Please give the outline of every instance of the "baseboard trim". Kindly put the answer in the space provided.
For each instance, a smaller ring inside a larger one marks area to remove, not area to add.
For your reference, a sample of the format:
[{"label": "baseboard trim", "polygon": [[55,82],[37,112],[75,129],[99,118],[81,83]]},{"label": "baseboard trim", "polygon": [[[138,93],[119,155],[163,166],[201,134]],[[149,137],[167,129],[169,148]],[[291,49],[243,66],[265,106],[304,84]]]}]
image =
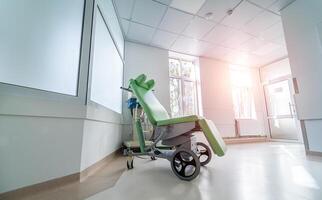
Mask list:
[{"label": "baseboard trim", "polygon": [[121,155],[121,149],[117,149],[117,150],[108,155],[99,161],[88,167],[82,171],[80,173],[80,179],[79,179],[81,182],[87,179],[89,176],[94,174],[99,170],[110,163],[110,161],[111,161],[117,157]]},{"label": "baseboard trim", "polygon": [[252,143],[263,142],[267,142],[269,141],[267,137],[242,137],[240,138],[228,138],[224,139],[225,143],[228,144],[235,144]]},{"label": "baseboard trim", "polygon": [[288,143],[303,144],[304,147],[304,144],[298,140],[294,140],[280,139],[274,139],[270,138],[269,141],[270,142],[279,142]]},{"label": "baseboard trim", "polygon": [[307,151],[306,150],[306,154],[312,156],[317,156],[322,157],[322,152],[310,151],[311,150]]},{"label": "baseboard trim", "polygon": [[97,162],[80,172],[73,174],[46,181],[41,183],[36,184],[20,188],[10,191],[4,193],[0,193],[0,199],[20,199],[20,198],[32,195],[48,190],[58,188],[62,186],[70,184],[70,183],[81,182],[85,180],[91,175],[92,175],[103,167],[109,164],[112,160],[121,155],[121,149],[118,149],[113,152]]},{"label": "baseboard trim", "polygon": [[59,187],[68,184],[72,183],[76,181],[79,181],[80,177],[80,173],[77,173],[73,174],[58,178],[47,181],[40,183],[28,186],[11,191],[0,194],[0,199],[17,199],[28,196],[32,194],[36,194],[42,191],[44,191]]}]

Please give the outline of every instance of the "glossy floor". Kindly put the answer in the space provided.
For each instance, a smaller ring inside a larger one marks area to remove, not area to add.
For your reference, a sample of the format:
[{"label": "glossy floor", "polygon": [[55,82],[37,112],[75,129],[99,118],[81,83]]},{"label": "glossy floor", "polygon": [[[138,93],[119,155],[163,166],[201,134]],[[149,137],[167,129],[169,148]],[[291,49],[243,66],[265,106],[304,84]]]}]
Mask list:
[{"label": "glossy floor", "polygon": [[230,145],[226,156],[221,158],[214,158],[208,166],[202,168],[200,176],[192,182],[188,182],[180,181],[172,172],[168,161],[160,159],[153,161],[141,159],[135,159],[134,169],[129,171],[125,171],[113,187],[90,197],[88,200],[108,200],[149,199],[154,200],[179,199],[194,200],[198,199],[207,200],[322,200],[322,158],[318,157],[307,157],[304,152],[304,148],[302,144],[274,143],[258,143],[255,144]]}]

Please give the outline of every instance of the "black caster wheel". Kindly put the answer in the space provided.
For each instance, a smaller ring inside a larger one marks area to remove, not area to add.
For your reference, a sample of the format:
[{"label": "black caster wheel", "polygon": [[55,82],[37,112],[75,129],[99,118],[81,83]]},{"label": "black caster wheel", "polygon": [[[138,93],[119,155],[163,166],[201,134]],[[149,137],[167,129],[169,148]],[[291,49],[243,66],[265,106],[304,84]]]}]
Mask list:
[{"label": "black caster wheel", "polygon": [[152,161],[156,160],[156,157],[155,156],[151,156],[151,160],[154,160]]},{"label": "black caster wheel", "polygon": [[200,171],[200,164],[199,159],[196,154],[192,151],[187,149],[179,148],[173,154],[171,160],[171,165],[172,169],[176,176],[182,180],[189,181],[193,180],[195,178],[199,175]]},{"label": "black caster wheel", "polygon": [[133,158],[128,160],[127,161],[127,168],[128,170],[133,169],[134,165],[133,167]]},{"label": "black caster wheel", "polygon": [[197,142],[197,155],[199,159],[201,166],[203,166],[207,165],[210,161],[212,157],[212,153],[209,147],[205,144],[201,142]]}]

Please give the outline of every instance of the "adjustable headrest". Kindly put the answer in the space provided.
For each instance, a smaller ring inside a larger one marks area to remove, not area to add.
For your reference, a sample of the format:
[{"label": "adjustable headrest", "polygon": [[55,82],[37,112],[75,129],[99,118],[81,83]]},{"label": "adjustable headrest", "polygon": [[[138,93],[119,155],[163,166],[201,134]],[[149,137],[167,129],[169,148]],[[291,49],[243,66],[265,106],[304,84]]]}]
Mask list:
[{"label": "adjustable headrest", "polygon": [[139,75],[135,80],[134,80],[137,85],[147,90],[151,90],[154,86],[155,85],[155,81],[153,79],[146,81],[146,75],[144,74]]}]

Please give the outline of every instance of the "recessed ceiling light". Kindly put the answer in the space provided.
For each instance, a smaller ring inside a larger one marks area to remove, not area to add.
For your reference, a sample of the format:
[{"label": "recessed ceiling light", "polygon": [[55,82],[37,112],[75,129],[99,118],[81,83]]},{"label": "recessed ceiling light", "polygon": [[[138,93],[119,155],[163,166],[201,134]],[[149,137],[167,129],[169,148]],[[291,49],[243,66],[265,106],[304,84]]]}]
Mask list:
[{"label": "recessed ceiling light", "polygon": [[213,19],[214,15],[213,16],[213,12],[209,12],[205,14],[205,18],[208,20],[209,20]]},{"label": "recessed ceiling light", "polygon": [[232,15],[233,13],[233,9],[229,9],[227,12],[228,15]]}]

